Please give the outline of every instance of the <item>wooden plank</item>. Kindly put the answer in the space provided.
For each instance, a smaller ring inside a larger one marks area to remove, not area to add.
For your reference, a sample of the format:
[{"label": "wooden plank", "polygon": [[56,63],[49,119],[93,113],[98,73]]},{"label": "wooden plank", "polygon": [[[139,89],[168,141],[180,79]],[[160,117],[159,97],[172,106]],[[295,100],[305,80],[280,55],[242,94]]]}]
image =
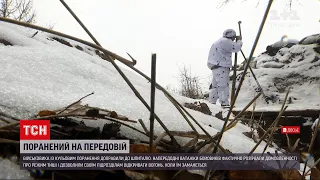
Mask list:
[{"label": "wooden plank", "polygon": [[[288,110],[284,112],[283,116],[295,116],[310,117],[314,119],[315,119],[319,116],[320,112],[320,109],[307,109],[305,110]],[[279,112],[277,111],[255,111],[254,113],[254,117],[258,117],[258,119],[261,115],[262,112],[263,114],[263,116],[266,117],[275,117],[277,116]],[[247,111],[247,116],[251,116],[252,112],[253,111]],[[236,115],[240,113],[240,111],[234,111],[232,112]]]}]

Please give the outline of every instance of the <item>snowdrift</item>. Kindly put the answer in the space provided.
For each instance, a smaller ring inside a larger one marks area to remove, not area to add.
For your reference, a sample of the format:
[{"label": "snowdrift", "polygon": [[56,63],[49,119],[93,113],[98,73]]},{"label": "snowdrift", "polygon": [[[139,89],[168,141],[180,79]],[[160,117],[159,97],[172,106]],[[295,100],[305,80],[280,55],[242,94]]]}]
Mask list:
[{"label": "snowdrift", "polygon": [[[290,86],[289,102],[290,104],[287,110],[318,109],[320,108],[320,34],[316,34],[314,35],[308,36],[299,41],[294,40],[285,42],[277,42],[267,47],[267,51],[261,54],[254,59],[256,66],[252,68],[264,92],[269,100],[269,105],[260,97],[257,109],[272,110],[279,110],[282,102],[286,93]],[[240,91],[237,106],[242,107],[253,98],[258,89],[257,83],[248,69],[245,80]],[[239,77],[244,71],[238,71],[237,73]]]},{"label": "snowdrift", "polygon": [[[112,64],[102,59],[93,49],[82,44],[43,32],[38,32],[35,36],[36,30],[22,27],[2,22],[0,22],[0,38],[4,43],[0,43],[0,51],[1,55],[0,64],[1,71],[0,80],[0,112],[4,112],[20,119],[30,118],[40,111],[45,109],[52,110],[58,109],[66,106],[78,99],[89,93],[94,92],[95,94],[83,100],[83,103],[91,106],[114,110],[133,119],[142,119],[148,127],[149,113],[147,109],[138,99],[113,66]],[[156,90],[156,113],[164,123],[172,131],[179,130],[190,131],[192,130],[185,120],[161,91]],[[249,152],[255,144],[253,140],[248,138],[241,133],[249,131],[251,129],[239,123],[237,126],[225,134],[222,140],[222,146],[233,152]],[[217,133],[222,128],[223,122],[217,118],[192,110],[188,111],[204,126],[207,131],[213,135]],[[150,84],[147,80],[133,72],[125,69],[122,69],[146,101],[149,102],[150,96]],[[143,140],[149,139],[125,127],[122,127],[122,133]],[[194,100],[173,94],[173,95],[181,104],[194,102]],[[91,126],[102,127],[105,121],[95,121],[93,122],[88,122]],[[156,121],[155,126],[155,133],[158,135],[163,132],[162,128]],[[217,106],[209,105],[211,111],[218,113],[221,109]],[[257,153],[263,149],[263,145],[256,150]],[[138,123],[135,128],[142,129]],[[180,142],[186,142],[186,139],[181,139]],[[201,128],[196,129],[202,133]],[[269,149],[271,152],[275,149]]]},{"label": "snowdrift", "polygon": [[[32,118],[41,110],[55,110],[66,106],[87,94],[93,92],[95,94],[83,100],[83,104],[117,111],[121,114],[135,120],[142,119],[148,127],[149,112],[146,108],[138,99],[113,66],[102,58],[99,51],[79,43],[50,34],[30,29],[6,23],[0,21],[0,51],[1,55],[0,62],[0,111],[21,119]],[[294,104],[311,102],[317,102],[314,96],[318,81],[319,74],[317,70],[319,63],[316,56],[319,60],[319,52],[315,49],[318,44],[297,45],[287,49],[273,57],[263,54],[256,58],[258,68],[255,72],[264,89],[269,86],[268,93],[275,96],[284,94],[286,85],[282,79],[278,79],[278,86],[270,86],[275,78],[286,78],[297,70],[297,75],[293,75],[293,80],[286,83],[294,85],[295,89],[291,95],[294,99]],[[190,126],[161,91],[156,90],[156,113],[168,128],[173,131],[191,131]],[[255,142],[242,133],[251,131],[249,127],[238,123],[235,127],[224,134],[221,143],[223,147],[234,153],[241,153],[248,152],[255,146]],[[217,118],[189,109],[190,114],[213,136],[220,131],[224,122]],[[29,179],[29,173],[20,169],[20,167],[8,160],[0,160],[0,165],[4,171],[0,171],[0,178]],[[121,68],[146,101],[149,102],[150,94],[150,84],[146,79],[127,69]],[[246,78],[243,88],[240,92],[240,99],[239,103],[244,105],[251,100],[255,91],[255,82],[250,78]],[[121,133],[126,136],[134,137],[137,139],[146,141],[149,139],[126,127],[121,126]],[[298,79],[302,76],[310,78],[302,83],[307,89],[299,90],[298,86],[293,83],[294,78]],[[84,122],[88,125],[102,128],[106,121],[99,120]],[[181,104],[194,102],[195,100],[172,94]],[[155,134],[159,135],[165,130],[155,121]],[[215,114],[221,111],[221,107],[208,104],[211,111]],[[266,144],[262,142],[254,152],[261,152]],[[294,55],[289,62],[284,59],[291,54],[301,53],[304,55]],[[189,139],[185,138],[177,138],[178,142],[182,144],[186,143]],[[138,129],[143,130],[139,124],[130,124]],[[204,134],[199,127],[193,122],[199,133]],[[275,152],[275,148],[267,148],[267,152]],[[265,67],[274,62],[277,67]],[[273,59],[278,57],[278,61]],[[198,101],[205,102],[203,99]],[[302,61],[300,56],[304,57]]]}]

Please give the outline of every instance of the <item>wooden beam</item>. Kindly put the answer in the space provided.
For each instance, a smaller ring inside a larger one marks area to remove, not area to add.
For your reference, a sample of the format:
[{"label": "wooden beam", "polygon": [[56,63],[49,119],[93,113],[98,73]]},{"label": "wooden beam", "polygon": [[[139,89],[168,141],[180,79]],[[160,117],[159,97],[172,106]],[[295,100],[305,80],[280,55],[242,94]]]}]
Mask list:
[{"label": "wooden beam", "polygon": [[[307,109],[305,110],[288,110],[284,112],[282,116],[293,116],[306,117],[317,118],[320,112],[320,109]],[[254,116],[259,118],[263,112],[263,116],[266,117],[275,117],[277,116],[279,112],[277,111],[258,111],[256,109],[254,113],[253,111]],[[238,110],[232,112],[236,115],[240,113],[240,111],[236,111]],[[251,111],[247,111],[248,113],[246,114],[250,114],[253,112]]]}]

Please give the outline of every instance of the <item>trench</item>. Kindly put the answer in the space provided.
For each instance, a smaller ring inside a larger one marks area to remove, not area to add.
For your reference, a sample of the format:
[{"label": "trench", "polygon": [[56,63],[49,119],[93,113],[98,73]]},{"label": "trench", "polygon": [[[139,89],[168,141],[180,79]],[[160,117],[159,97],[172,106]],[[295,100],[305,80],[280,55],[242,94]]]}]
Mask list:
[{"label": "trench", "polygon": [[[296,151],[300,153],[308,151],[312,136],[312,131],[311,127],[313,123],[319,116],[320,110],[312,110],[308,110],[294,111],[285,111],[281,118],[280,118],[278,126],[300,126],[300,134],[288,134],[289,139],[292,146],[296,142],[299,137],[300,139]],[[267,130],[277,117],[280,112],[274,111],[253,111],[253,117],[254,121],[258,121],[262,116],[260,123],[259,123],[264,130]],[[281,133],[281,130],[277,130],[273,136],[274,140],[273,142],[278,146],[283,149],[288,150],[288,146],[287,139],[286,135]],[[320,159],[320,129],[319,129],[312,149],[310,153],[314,156],[315,160]],[[247,119],[251,119],[252,112],[248,111],[243,118]],[[262,130],[257,130],[260,138],[264,133]],[[240,111],[232,111],[236,115],[240,113]]]}]

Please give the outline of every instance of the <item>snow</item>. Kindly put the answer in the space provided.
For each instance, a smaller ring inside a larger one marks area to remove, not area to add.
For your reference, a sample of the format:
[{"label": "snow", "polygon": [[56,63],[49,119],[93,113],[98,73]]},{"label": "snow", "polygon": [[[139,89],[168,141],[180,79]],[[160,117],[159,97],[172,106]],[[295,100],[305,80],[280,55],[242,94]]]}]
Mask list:
[{"label": "snow", "polygon": [[[305,173],[308,172],[308,169],[309,171],[311,167],[314,167],[315,161],[314,157],[309,154],[310,153],[302,153],[301,159],[303,163],[300,163],[300,171],[299,169],[300,174],[303,174],[304,167],[306,166],[306,170]],[[309,180],[310,179],[310,175],[305,177],[307,178],[305,179]],[[307,162],[307,163],[304,162],[308,161]]]},{"label": "snow", "polygon": [[301,124],[304,126],[311,126],[311,128],[314,123],[311,119],[308,119],[305,123]]},{"label": "snow", "polygon": [[[304,170],[305,164],[304,163],[300,163],[300,168],[299,172],[302,176]],[[309,176],[305,176],[307,177],[304,179],[309,180],[310,180],[310,175],[307,175]],[[307,172],[310,168],[307,166],[305,172]]]},{"label": "snow", "polygon": [[20,170],[20,166],[19,166],[13,161],[8,159],[4,159],[0,157],[0,179],[31,179],[30,174],[28,171],[24,170]]},{"label": "snow", "polygon": [[[133,119],[142,119],[148,125],[149,111],[145,107],[138,99],[110,63],[103,60],[80,51],[74,48],[70,48],[56,42],[49,41],[45,44],[39,41],[36,43],[24,43],[25,45],[21,47],[13,47],[7,46],[0,49],[4,57],[1,61],[2,74],[0,83],[1,87],[0,91],[2,95],[2,111],[9,111],[19,118],[27,118],[35,114],[40,110],[47,109],[57,109],[65,106],[89,93],[94,91],[95,94],[83,100],[84,104],[88,103],[89,105],[112,110],[116,110],[120,114],[126,115]],[[182,129],[186,131],[192,130],[189,126],[163,93],[157,90],[156,93],[156,112],[159,117],[170,130],[177,131]],[[149,84],[146,80],[130,71],[122,69],[144,98],[148,102],[150,98],[150,89]],[[214,117],[205,115],[197,111],[189,110],[192,115],[205,126],[210,124],[215,128],[207,127],[209,132],[215,133],[222,128],[224,122]],[[235,135],[250,130],[246,126],[239,124],[239,128],[231,129],[229,135]],[[176,95],[173,96],[181,103],[190,102],[194,102],[194,100]],[[156,122],[155,129],[157,134],[164,132],[160,125]],[[214,113],[222,108],[210,104],[209,106]],[[103,121],[96,123],[92,123],[92,125],[99,126],[103,126]],[[2,28],[1,32],[9,31],[9,28]],[[55,44],[50,49],[45,46]],[[246,152],[246,148],[242,149],[238,149]],[[239,136],[246,138],[243,134]],[[10,31],[12,36],[14,31]],[[142,128],[138,124],[137,128]],[[29,37],[21,38],[26,39]]]},{"label": "snow", "polygon": [[315,44],[311,44],[309,45],[295,45],[289,48],[285,47],[281,48],[276,55],[272,57],[265,54],[261,55],[256,58],[257,64],[257,68],[269,68],[265,66],[267,65],[271,62],[275,63],[280,68],[284,67],[285,68],[298,68],[304,65],[312,65],[315,58],[319,56],[320,55],[316,53],[313,48],[317,47],[319,45]]},{"label": "snow", "polygon": [[277,41],[276,43],[272,44],[272,47],[275,48],[279,48],[285,46],[285,45],[291,43],[295,43],[293,44],[299,43],[299,41],[294,39],[289,39],[285,40]]},{"label": "snow", "polygon": [[307,44],[320,43],[320,34],[313,34],[315,35],[308,36],[302,39],[299,43],[301,44],[305,44],[305,45]]},{"label": "snow", "polygon": [[[273,100],[270,104],[266,104],[262,96],[257,100],[257,106],[256,110],[273,111],[278,111],[281,107],[282,102],[289,87],[291,87],[289,95],[290,96],[293,104],[287,104],[289,106],[287,110],[318,109],[320,108],[320,53],[315,49],[320,48],[320,44],[310,40],[309,43],[301,44],[296,44],[290,47],[283,47],[277,52],[275,56],[269,56],[268,54],[264,53],[256,57],[254,61],[257,61],[256,67],[253,71],[265,95]],[[250,71],[248,71],[239,93],[239,97],[236,103],[236,109],[241,109],[252,100],[257,89],[257,84]],[[308,36],[305,41],[310,39],[314,39],[320,36]],[[242,74],[243,71],[238,71],[237,74]]]},{"label": "snow", "polygon": [[[149,125],[149,112],[146,107],[142,104],[116,70],[111,63],[103,60],[85,46],[79,43],[65,39],[74,46],[79,45],[86,51],[82,52],[74,47],[68,47],[56,41],[49,40],[54,36],[40,31],[35,37],[31,38],[36,31],[31,29],[20,27],[2,22],[0,22],[0,38],[5,39],[13,44],[13,46],[0,46],[1,59],[0,60],[0,104],[0,112],[5,112],[21,119],[31,118],[41,110],[52,110],[59,109],[66,106],[88,94],[94,91],[94,94],[84,99],[82,104],[89,104],[89,106],[98,107],[116,111],[118,113],[135,120],[142,119],[148,128]],[[174,106],[161,91],[156,90],[156,97],[155,112],[167,127],[172,131],[190,131],[192,130],[188,124]],[[242,134],[248,132],[250,128],[239,123],[235,127],[225,133],[220,144],[234,153],[242,153],[249,152],[255,146],[255,142],[251,139]],[[224,122],[212,116],[206,115],[197,111],[188,109],[191,115],[212,135],[214,135],[221,130]],[[149,105],[150,99],[150,84],[147,80],[133,72],[120,67]],[[126,127],[121,127],[121,133],[127,136],[134,137],[141,140],[148,140],[148,138]],[[107,121],[102,120],[84,122],[88,125],[102,128]],[[190,103],[196,101],[191,99],[174,94],[171,94],[182,104],[188,102]],[[219,106],[208,104],[211,111],[215,114],[222,110]],[[155,122],[155,134],[158,135],[164,131],[160,124]],[[255,152],[262,152],[266,143],[261,143]],[[177,138],[178,141],[183,144],[190,140],[187,138]],[[8,170],[12,166],[3,162],[0,166],[4,167]],[[139,123],[129,124],[141,130],[143,130]],[[200,128],[194,123],[192,123],[201,134],[204,134]],[[275,148],[268,148],[267,151],[274,152]],[[15,168],[10,170],[19,173]]]},{"label": "snow", "polygon": [[312,123],[311,129],[315,129],[316,125],[317,126],[319,119],[316,119],[313,124]]}]

